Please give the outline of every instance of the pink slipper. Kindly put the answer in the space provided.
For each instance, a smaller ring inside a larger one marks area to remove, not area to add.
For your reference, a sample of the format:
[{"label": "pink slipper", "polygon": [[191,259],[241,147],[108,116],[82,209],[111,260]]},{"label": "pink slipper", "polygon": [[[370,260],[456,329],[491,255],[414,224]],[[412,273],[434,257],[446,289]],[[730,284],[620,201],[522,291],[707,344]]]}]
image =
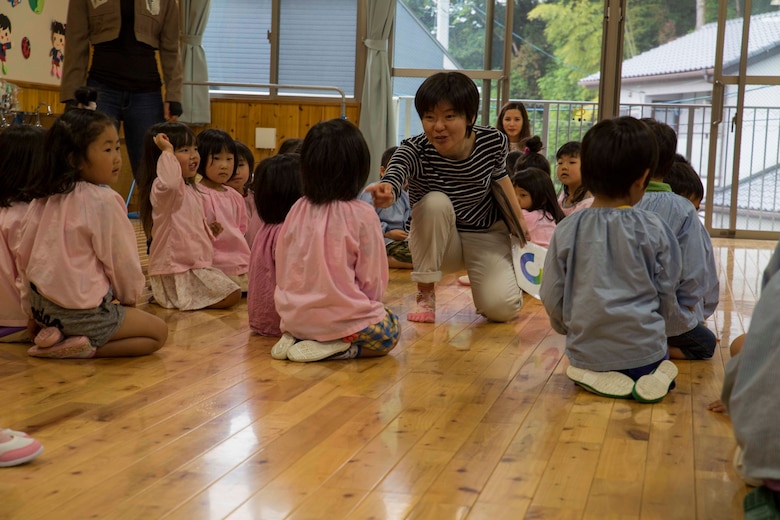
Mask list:
[{"label": "pink slipper", "polygon": [[471,284],[470,279],[468,275],[464,275],[457,278],[457,282],[461,285],[466,286],[470,286]]},{"label": "pink slipper", "polygon": [[92,346],[88,338],[84,336],[72,336],[50,347],[46,348],[35,346],[31,347],[28,351],[28,355],[34,357],[63,359],[66,358],[92,358],[96,352],[96,348]]},{"label": "pink slipper", "polygon": [[418,291],[416,300],[417,304],[417,308],[414,311],[407,314],[407,321],[426,323],[435,323],[435,290],[430,291]]},{"label": "pink slipper", "polygon": [[0,467],[9,467],[19,465],[27,462],[38,456],[43,450],[43,446],[35,439],[28,437],[12,435],[10,441],[0,443]]},{"label": "pink slipper", "polygon": [[64,336],[60,330],[56,327],[46,327],[39,331],[34,340],[34,344],[39,347],[46,348],[51,347],[64,340]]}]

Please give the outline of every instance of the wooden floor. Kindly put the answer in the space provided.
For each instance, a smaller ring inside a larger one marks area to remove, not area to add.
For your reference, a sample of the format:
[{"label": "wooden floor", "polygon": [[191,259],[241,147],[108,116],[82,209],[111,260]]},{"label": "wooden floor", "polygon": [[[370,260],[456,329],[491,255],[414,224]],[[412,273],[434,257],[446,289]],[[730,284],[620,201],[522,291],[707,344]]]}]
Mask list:
[{"label": "wooden floor", "polygon": [[[741,519],[741,502],[746,490],[730,465],[734,444],[729,417],[706,411],[706,404],[718,398],[730,341],[746,329],[773,242],[715,240],[715,252],[721,275],[721,304],[711,323],[722,343],[712,361],[680,362],[677,388],[658,405],[597,397],[576,387],[565,376],[564,338],[551,330],[541,303],[528,297],[516,322],[491,324],[474,313],[470,292],[448,275],[439,286],[437,324],[405,323],[398,347],[386,358],[304,364],[273,360],[269,353],[274,340],[249,334],[245,302],[230,311],[171,312],[154,306],[143,306],[170,324],[169,343],[156,355],[135,359],[51,361],[27,357],[24,344],[0,345],[0,426],[29,431],[45,445],[45,453],[28,465],[0,470],[0,518],[105,519],[304,519],[516,519],[520,518],[607,519]],[[415,298],[407,272],[393,271],[385,302],[403,317]]]}]

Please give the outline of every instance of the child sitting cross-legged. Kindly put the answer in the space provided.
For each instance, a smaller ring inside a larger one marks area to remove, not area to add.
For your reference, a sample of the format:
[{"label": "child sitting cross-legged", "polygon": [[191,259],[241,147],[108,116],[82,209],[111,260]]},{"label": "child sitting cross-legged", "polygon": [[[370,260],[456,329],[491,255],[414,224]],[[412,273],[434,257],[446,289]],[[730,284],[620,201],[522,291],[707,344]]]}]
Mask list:
[{"label": "child sitting cross-legged", "polygon": [[566,375],[576,383],[597,394],[621,398],[632,397],[641,402],[657,402],[667,394],[677,374],[677,367],[668,359],[665,320],[675,310],[676,300],[675,290],[681,268],[681,252],[673,233],[656,214],[633,207],[643,196],[650,174],[656,166],[658,152],[654,136],[646,124],[629,116],[600,122],[588,131],[582,142],[582,179],[594,196],[593,204],[563,219],[556,228],[546,257],[540,295],[554,330],[566,336],[566,353],[571,363]]}]

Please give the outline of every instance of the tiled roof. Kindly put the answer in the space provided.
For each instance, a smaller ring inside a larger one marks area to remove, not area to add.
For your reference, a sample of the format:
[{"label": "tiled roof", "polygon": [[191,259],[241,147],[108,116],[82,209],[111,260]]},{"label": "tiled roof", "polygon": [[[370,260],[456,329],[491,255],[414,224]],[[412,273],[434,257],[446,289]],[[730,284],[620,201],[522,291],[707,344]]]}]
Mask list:
[{"label": "tiled roof", "polygon": [[[767,212],[780,212],[780,169],[776,166],[739,181],[738,188],[737,207],[742,210],[753,210]],[[728,207],[730,203],[730,199],[733,186],[728,185],[714,190],[713,202],[717,205]]]},{"label": "tiled roof", "polygon": [[[717,23],[710,23],[693,32],[624,61],[622,65],[622,79],[630,78],[671,74],[709,69],[714,68],[716,42],[717,38]],[[780,46],[780,11],[751,16],[748,56],[752,57]],[[743,19],[739,18],[727,21],[724,50],[724,67],[739,63]],[[594,73],[582,79],[581,83],[598,81],[601,73]]]}]

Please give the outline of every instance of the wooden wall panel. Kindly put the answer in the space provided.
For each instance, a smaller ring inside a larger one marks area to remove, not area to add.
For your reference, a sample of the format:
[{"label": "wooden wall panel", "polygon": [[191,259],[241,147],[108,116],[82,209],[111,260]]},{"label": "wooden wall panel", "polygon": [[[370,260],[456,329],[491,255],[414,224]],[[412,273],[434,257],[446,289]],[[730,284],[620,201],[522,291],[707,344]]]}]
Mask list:
[{"label": "wooden wall panel", "polygon": [[[210,125],[194,127],[195,133],[210,127],[222,129],[246,144],[253,150],[256,161],[274,154],[276,150],[259,150],[254,148],[255,138],[255,127],[276,128],[276,148],[287,138],[303,138],[310,127],[320,121],[340,117],[340,102],[331,100],[298,102],[294,101],[264,100],[253,101],[230,99],[213,99],[211,103],[212,121]],[[59,91],[55,88],[36,85],[21,85],[19,99],[22,111],[33,112],[41,101],[50,105],[55,113],[62,113],[62,107],[59,101]],[[130,188],[131,178],[129,162],[125,161],[122,174],[115,188],[125,199]],[[359,103],[348,103],[346,109],[346,118],[356,124],[359,120]],[[135,209],[135,204],[131,201],[131,209]]]}]

